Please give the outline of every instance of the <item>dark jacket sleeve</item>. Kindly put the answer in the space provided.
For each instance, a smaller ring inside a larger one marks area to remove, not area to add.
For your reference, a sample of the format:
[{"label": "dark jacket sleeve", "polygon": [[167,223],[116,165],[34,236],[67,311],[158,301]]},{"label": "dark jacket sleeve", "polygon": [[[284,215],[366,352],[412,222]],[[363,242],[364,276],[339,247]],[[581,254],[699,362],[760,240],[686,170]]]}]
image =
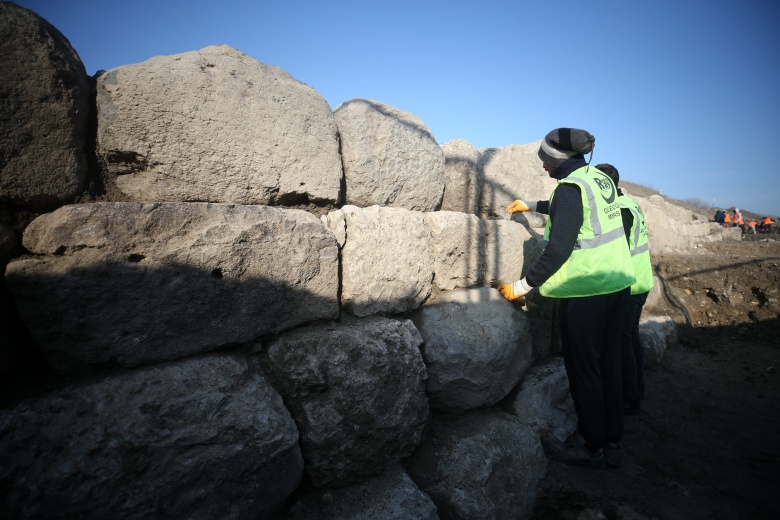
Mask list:
[{"label": "dark jacket sleeve", "polygon": [[621,213],[623,224],[624,230],[629,247],[631,249],[630,237],[630,233],[633,226],[634,217],[630,209],[625,208],[621,208]]},{"label": "dark jacket sleeve", "polygon": [[[555,273],[566,262],[573,252],[579,232],[583,222],[583,209],[579,187],[571,184],[561,184],[556,189],[553,203],[549,205],[549,216],[551,223],[549,241],[540,258],[527,275],[526,280],[530,285],[537,287],[541,285]],[[537,205],[537,211],[541,212],[539,205]]]}]

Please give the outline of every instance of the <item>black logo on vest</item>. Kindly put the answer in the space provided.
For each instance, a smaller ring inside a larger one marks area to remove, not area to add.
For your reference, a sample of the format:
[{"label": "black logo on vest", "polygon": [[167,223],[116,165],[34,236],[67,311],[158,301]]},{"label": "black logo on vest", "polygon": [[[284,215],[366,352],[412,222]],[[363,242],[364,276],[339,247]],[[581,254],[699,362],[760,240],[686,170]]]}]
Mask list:
[{"label": "black logo on vest", "polygon": [[597,175],[593,177],[595,182],[598,187],[599,187],[601,195],[607,204],[611,204],[614,202],[616,195],[616,191],[614,183],[605,175],[602,177]]}]

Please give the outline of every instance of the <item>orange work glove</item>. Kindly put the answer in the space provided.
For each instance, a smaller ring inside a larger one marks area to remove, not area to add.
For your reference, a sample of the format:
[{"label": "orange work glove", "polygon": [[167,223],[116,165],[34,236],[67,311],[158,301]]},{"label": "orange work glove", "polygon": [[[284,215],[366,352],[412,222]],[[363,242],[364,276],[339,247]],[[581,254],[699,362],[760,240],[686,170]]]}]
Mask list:
[{"label": "orange work glove", "polygon": [[518,213],[530,211],[535,211],[536,203],[528,203],[521,200],[514,200],[506,209],[507,213],[513,214]]},{"label": "orange work glove", "polygon": [[532,287],[526,281],[524,278],[509,284],[502,284],[497,287],[497,290],[501,293],[503,297],[509,301],[515,301],[525,296],[531,291]]}]

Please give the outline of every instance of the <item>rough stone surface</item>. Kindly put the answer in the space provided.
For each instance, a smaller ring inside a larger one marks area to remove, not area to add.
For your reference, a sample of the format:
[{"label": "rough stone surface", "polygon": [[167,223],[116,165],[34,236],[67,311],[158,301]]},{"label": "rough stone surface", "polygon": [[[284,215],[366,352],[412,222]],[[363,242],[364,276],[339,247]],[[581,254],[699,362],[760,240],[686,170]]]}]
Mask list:
[{"label": "rough stone surface", "polygon": [[357,316],[365,316],[381,313],[400,313],[418,308],[431,293],[434,265],[432,253],[431,234],[423,213],[411,211],[400,208],[345,206],[326,217],[327,224],[334,224],[334,234],[347,237],[341,251],[342,272],[341,301],[343,307]]},{"label": "rough stone surface", "polygon": [[344,211],[340,211],[336,210],[328,213],[320,217],[322,223],[331,230],[336,238],[339,248],[342,248],[346,242],[346,219]]},{"label": "rough stone surface", "polygon": [[285,517],[290,520],[407,520],[411,519],[428,520],[439,520],[435,505],[431,499],[419,489],[400,466],[394,466],[380,476],[366,480],[362,483],[347,488],[312,490],[297,499]]},{"label": "rough stone surface", "polygon": [[462,416],[434,417],[423,443],[405,465],[410,476],[423,491],[433,499],[441,518],[475,519],[480,518],[509,519],[527,519],[531,517],[536,497],[536,490],[547,469],[547,462],[538,436],[535,431],[510,414],[495,410],[476,410]]},{"label": "rough stone surface", "polygon": [[426,303],[412,318],[425,342],[423,354],[428,374],[426,389],[432,409],[444,412],[461,412],[475,408],[491,406],[503,398],[517,385],[532,363],[530,326],[524,313],[517,310],[493,288],[480,288],[442,293],[435,301]]},{"label": "rough stone surface", "polygon": [[63,373],[93,365],[114,364],[132,366],[181,357],[247,341],[315,320],[338,318],[338,250],[333,234],[313,215],[299,210],[201,203],[98,203],[66,206],[36,219],[26,230],[23,243],[32,254],[9,263],[5,277],[23,319],[52,367]]},{"label": "rough stone surface", "polygon": [[[642,209],[645,216],[648,230],[648,238],[652,252],[656,254],[675,251],[689,251],[693,249],[695,244],[721,238],[725,234],[720,230],[727,231],[722,228],[713,229],[708,221],[701,219],[689,210],[668,202],[659,195],[653,195],[647,198],[633,197]],[[737,235],[741,238],[741,231],[735,227]]]},{"label": "rough stone surface", "polygon": [[262,348],[261,359],[270,379],[283,397],[299,428],[306,472],[316,487],[339,487],[357,484],[369,477],[376,475],[412,452],[419,443],[428,417],[428,404],[424,390],[426,371],[419,348],[423,340],[411,321],[372,317],[365,319],[352,318],[338,324],[308,326],[278,335]]},{"label": "rough stone surface", "polygon": [[661,362],[666,349],[677,345],[677,330],[675,322],[671,317],[665,316],[650,316],[640,320],[639,331],[644,350],[644,366],[649,367],[658,366]]},{"label": "rough stone surface", "polygon": [[729,241],[742,241],[742,234],[740,228],[736,227],[726,228],[714,223],[710,223],[711,235],[703,238],[711,240],[702,240],[705,241],[716,241],[720,240]]},{"label": "rough stone surface", "polygon": [[486,265],[484,280],[484,285],[495,286],[501,283],[508,283],[522,278],[538,259],[541,255],[543,248],[542,240],[535,232],[516,222],[505,220],[486,220],[485,224],[486,234],[486,245],[485,249]]},{"label": "rough stone surface", "polygon": [[644,308],[652,308],[660,304],[664,298],[663,291],[663,286],[657,275],[653,275],[653,287],[650,291],[647,298]]},{"label": "rough stone surface", "polygon": [[336,107],[334,114],[341,140],[341,150],[346,186],[346,204],[364,207],[375,205],[397,207],[419,211],[432,211],[440,208],[446,179],[444,154],[429,130],[421,120],[414,115],[376,101],[364,99],[353,99]]},{"label": "rough stone surface", "polygon": [[266,65],[225,44],[176,55],[155,57],[142,63],[115,68],[100,76],[97,83],[98,151],[111,173],[117,175],[116,186],[133,201],[201,201],[249,204],[295,204],[307,201],[338,202],[342,175],[336,124],[328,104],[316,91],[277,67]]},{"label": "rough stone surface", "polygon": [[158,517],[204,519],[222,518],[245,519],[268,518],[297,487],[304,471],[296,427],[279,394],[244,359],[228,356],[209,356],[124,373],[92,383],[68,387],[0,411],[0,482],[0,507],[7,518],[74,518],[97,519],[114,518],[141,519]]},{"label": "rough stone surface", "polygon": [[485,271],[485,248],[486,237],[484,224],[477,216],[459,212],[443,211],[425,213],[425,220],[430,230],[433,249],[432,253],[434,261],[435,285],[442,290],[451,290],[457,288],[473,287],[481,282]]},{"label": "rough stone surface", "polygon": [[569,384],[562,357],[555,357],[533,366],[525,375],[521,383],[506,404],[512,414],[518,417],[521,421],[534,429],[542,437],[551,437],[563,441],[577,426],[577,420],[573,402],[569,392]]},{"label": "rough stone surface", "polygon": [[0,76],[0,110],[0,202],[10,202],[22,207],[47,209],[70,202],[81,192],[87,177],[88,168],[85,154],[86,132],[89,119],[89,81],[84,67],[78,55],[69,42],[57,29],[33,12],[9,2],[1,2],[0,7],[0,68],[3,72]]},{"label": "rough stone surface", "polygon": [[446,142],[441,145],[445,160],[445,171],[446,183],[441,207],[441,211],[449,211],[478,214],[479,204],[483,182],[481,169],[479,167],[479,153],[476,148],[465,140],[458,139]]},{"label": "rough stone surface", "polygon": [[[528,144],[514,144],[499,148],[480,149],[480,168],[484,179],[480,201],[480,214],[508,219],[505,208],[514,200],[519,199],[528,201],[548,200],[556,184],[543,169],[542,163],[537,154],[541,140]],[[545,216],[534,211],[513,215],[512,219],[531,227],[544,227]]]}]

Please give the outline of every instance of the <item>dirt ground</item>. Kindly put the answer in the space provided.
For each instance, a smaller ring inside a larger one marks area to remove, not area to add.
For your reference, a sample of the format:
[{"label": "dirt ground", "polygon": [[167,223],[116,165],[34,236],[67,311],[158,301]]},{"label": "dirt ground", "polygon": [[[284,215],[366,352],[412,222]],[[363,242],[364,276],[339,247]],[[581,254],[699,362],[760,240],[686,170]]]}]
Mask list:
[{"label": "dirt ground", "polygon": [[780,514],[780,316],[780,234],[735,241],[707,244],[689,254],[660,254],[652,260],[665,281],[669,299],[644,313],[672,316],[678,324],[679,345],[666,350],[661,366],[646,370],[646,393],[640,416],[626,416],[623,442],[624,461],[622,469],[577,469],[550,460],[533,519],[778,519]]}]

